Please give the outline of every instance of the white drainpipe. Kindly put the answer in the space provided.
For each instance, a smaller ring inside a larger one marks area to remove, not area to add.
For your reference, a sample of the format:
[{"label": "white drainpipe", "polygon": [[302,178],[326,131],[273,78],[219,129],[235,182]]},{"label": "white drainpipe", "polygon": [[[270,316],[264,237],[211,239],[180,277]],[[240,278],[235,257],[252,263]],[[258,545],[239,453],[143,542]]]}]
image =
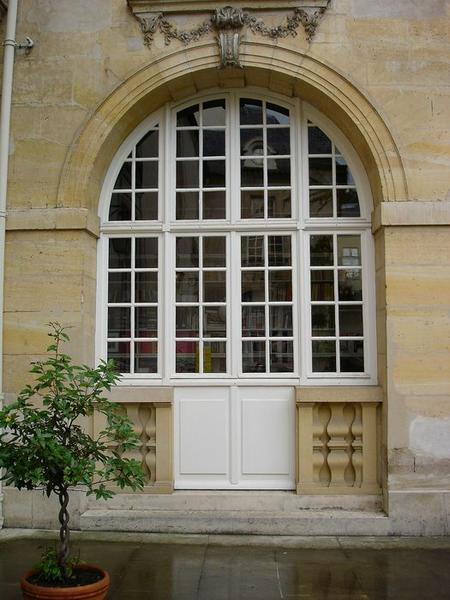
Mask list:
[{"label": "white drainpipe", "polygon": [[[2,406],[4,397],[3,388],[3,327],[4,293],[5,247],[6,213],[7,199],[9,153],[10,121],[15,50],[16,46],[16,29],[18,6],[18,0],[9,0],[8,7],[4,48],[0,126],[0,407]],[[0,529],[3,525],[3,495],[0,481]]]}]

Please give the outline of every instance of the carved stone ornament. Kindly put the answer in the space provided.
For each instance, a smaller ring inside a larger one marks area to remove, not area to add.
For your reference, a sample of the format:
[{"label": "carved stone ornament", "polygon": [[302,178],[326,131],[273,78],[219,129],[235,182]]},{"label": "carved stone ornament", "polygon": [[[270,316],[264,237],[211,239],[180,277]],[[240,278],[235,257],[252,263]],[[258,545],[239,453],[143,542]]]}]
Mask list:
[{"label": "carved stone ornament", "polygon": [[[248,28],[253,34],[276,40],[297,35],[300,25],[304,29],[307,41],[311,42],[321,19],[332,0],[287,1],[267,2],[254,2],[250,0],[244,1],[245,7],[252,11],[258,8],[290,11],[282,23],[274,27],[266,25],[264,21],[247,10],[236,6],[228,6],[208,10],[203,0],[188,3],[176,2],[161,3],[144,0],[126,0],[130,10],[139,23],[144,37],[144,44],[151,49],[156,32],[162,33],[166,46],[176,39],[187,45],[200,39],[211,32],[216,32],[220,57],[220,68],[240,67],[240,47],[244,29]],[[191,30],[180,30],[168,18],[169,14],[184,14],[193,12],[210,12],[209,17]]]}]

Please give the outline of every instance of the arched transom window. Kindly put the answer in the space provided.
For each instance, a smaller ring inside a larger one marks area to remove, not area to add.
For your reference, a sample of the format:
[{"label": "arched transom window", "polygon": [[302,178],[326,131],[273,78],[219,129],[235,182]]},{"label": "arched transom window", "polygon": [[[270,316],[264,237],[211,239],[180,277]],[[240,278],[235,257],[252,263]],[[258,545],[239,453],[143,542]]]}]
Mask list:
[{"label": "arched transom window", "polygon": [[98,356],[115,360],[125,379],[172,380],[202,377],[221,380],[288,379],[305,383],[337,379],[357,382],[375,378],[373,276],[372,240],[370,230],[370,193],[360,160],[340,132],[319,113],[298,101],[288,102],[246,93],[231,92],[165,108],[148,119],[123,144],[111,166],[104,186],[101,213]]}]

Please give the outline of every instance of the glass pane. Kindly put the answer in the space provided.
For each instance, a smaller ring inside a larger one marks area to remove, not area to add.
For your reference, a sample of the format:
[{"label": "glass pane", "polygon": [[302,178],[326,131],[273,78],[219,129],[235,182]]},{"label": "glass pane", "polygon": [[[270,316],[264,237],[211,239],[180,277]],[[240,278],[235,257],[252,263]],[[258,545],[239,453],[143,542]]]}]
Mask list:
[{"label": "glass pane", "polygon": [[177,188],[198,188],[199,184],[199,165],[198,161],[177,161],[176,170],[176,184]]},{"label": "glass pane", "polygon": [[205,342],[203,346],[203,369],[204,373],[225,373],[227,369],[226,358],[226,342],[213,341],[215,342]]},{"label": "glass pane", "polygon": [[242,353],[243,373],[260,373],[266,371],[265,341],[242,341]]},{"label": "glass pane", "polygon": [[110,238],[109,243],[109,268],[113,269],[116,268],[131,268],[131,238]]},{"label": "glass pane", "polygon": [[241,125],[252,124],[263,124],[263,118],[262,101],[250,99],[242,98],[240,101],[240,121]]},{"label": "glass pane", "polygon": [[337,189],[337,217],[360,217],[360,209],[358,195],[356,189]]},{"label": "glass pane", "polygon": [[241,143],[241,156],[260,156],[264,154],[264,142],[263,129],[261,128],[255,129],[241,129],[240,135]]},{"label": "glass pane", "polygon": [[268,218],[291,218],[291,194],[290,190],[276,190],[268,192]]},{"label": "glass pane", "polygon": [[150,338],[158,337],[157,307],[135,307],[135,337]]},{"label": "glass pane", "polygon": [[336,345],[335,341],[312,341],[312,368],[313,372],[336,372]]},{"label": "glass pane", "polygon": [[248,272],[242,272],[242,302],[260,302],[265,300],[264,271],[250,271]]},{"label": "glass pane", "polygon": [[149,162],[147,161],[145,162],[137,162],[135,166],[136,170],[136,181],[135,185],[136,189],[158,188],[158,161],[153,161]]},{"label": "glass pane", "polygon": [[199,219],[199,197],[198,192],[177,192],[176,197],[176,219],[178,220]]},{"label": "glass pane", "polygon": [[199,298],[199,277],[197,272],[176,272],[176,302],[198,302]]},{"label": "glass pane", "polygon": [[312,336],[320,336],[329,337],[335,335],[335,309],[334,305],[315,305],[311,307],[312,321]]},{"label": "glass pane", "polygon": [[357,269],[350,269],[346,270],[338,270],[339,300],[346,301],[362,301],[362,291],[361,270]]},{"label": "glass pane", "polygon": [[260,218],[264,218],[264,191],[259,191],[256,190],[252,191],[241,191],[241,219]]},{"label": "glass pane", "polygon": [[361,265],[361,241],[359,235],[339,235],[337,239],[338,251],[338,264],[344,266],[357,266]]},{"label": "glass pane", "polygon": [[108,360],[113,360],[117,369],[121,373],[130,373],[130,342],[108,342]]},{"label": "glass pane", "polygon": [[355,183],[350,170],[345,159],[341,156],[335,158],[336,164],[336,185],[350,185],[354,187]]},{"label": "glass pane", "polygon": [[223,126],[226,124],[226,120],[225,99],[220,99],[218,100],[214,100],[203,103],[203,126]]},{"label": "glass pane", "polygon": [[140,272],[135,274],[136,279],[135,286],[135,296],[136,302],[142,303],[151,302],[158,302],[158,272]]},{"label": "glass pane", "polygon": [[122,167],[115,182],[114,189],[132,189],[132,177],[131,172],[132,162],[127,162],[122,165]]},{"label": "glass pane", "polygon": [[203,274],[203,302],[226,302],[226,271],[205,271]]},{"label": "glass pane", "polygon": [[242,267],[251,267],[264,266],[265,261],[264,256],[264,236],[243,236],[241,239],[241,263]]},{"label": "glass pane", "polygon": [[331,142],[327,135],[317,127],[308,127],[309,154],[331,154],[332,150]]},{"label": "glass pane", "polygon": [[131,274],[122,272],[109,273],[108,290],[108,303],[125,303],[131,301]]},{"label": "glass pane", "polygon": [[309,185],[332,185],[332,162],[331,158],[309,158]]},{"label": "glass pane", "polygon": [[199,267],[199,239],[196,237],[178,237],[176,240],[176,267]]},{"label": "glass pane", "polygon": [[225,187],[225,160],[204,160],[203,163],[203,187]]},{"label": "glass pane", "polygon": [[252,159],[245,159],[241,161],[241,187],[252,187],[263,186],[264,179],[263,174],[263,159],[254,158]]},{"label": "glass pane", "polygon": [[190,307],[176,307],[176,337],[199,337],[199,308],[195,306],[194,307],[188,306]]},{"label": "glass pane", "polygon": [[183,130],[181,131],[177,131],[177,144],[176,157],[199,157],[199,134],[198,130]]},{"label": "glass pane", "polygon": [[347,340],[343,341],[340,341],[340,368],[341,372],[364,372],[364,348],[363,341],[353,340]]},{"label": "glass pane", "polygon": [[242,337],[265,337],[265,306],[242,306]]},{"label": "glass pane", "polygon": [[267,154],[272,155],[290,155],[290,128],[277,128],[275,129],[267,129]]},{"label": "glass pane", "polygon": [[222,236],[203,237],[203,267],[226,267],[226,238]]},{"label": "glass pane", "polygon": [[157,129],[156,131],[151,131],[144,136],[136,146],[136,158],[157,158],[159,154],[158,141],[159,137]]},{"label": "glass pane", "polygon": [[177,127],[186,127],[199,126],[200,124],[199,109],[199,105],[194,105],[187,108],[177,113]]},{"label": "glass pane", "polygon": [[108,307],[108,337],[113,338],[130,337],[131,333],[131,329],[130,308],[114,307]]},{"label": "glass pane", "polygon": [[291,271],[269,271],[269,301],[292,301],[292,276]]},{"label": "glass pane", "polygon": [[363,336],[363,322],[362,305],[339,305],[339,319],[340,337]]},{"label": "glass pane", "polygon": [[279,159],[271,158],[267,160],[268,178],[268,186],[285,186],[290,185],[291,178],[290,171],[290,166],[291,162],[290,159]]},{"label": "glass pane", "polygon": [[225,156],[225,130],[204,130],[203,133],[203,156]]},{"label": "glass pane", "polygon": [[176,373],[199,373],[199,347],[198,342],[184,341],[176,342]]},{"label": "glass pane", "polygon": [[334,270],[311,270],[311,301],[334,301]]},{"label": "glass pane", "polygon": [[214,307],[208,306],[203,308],[203,333],[204,337],[215,337],[222,338],[226,337],[226,307],[224,306]]},{"label": "glass pane", "polygon": [[135,220],[158,220],[158,192],[136,192],[135,195]]},{"label": "glass pane", "polygon": [[292,341],[270,341],[270,372],[293,372],[294,368],[293,353],[293,345]]},{"label": "glass pane", "polygon": [[291,236],[269,236],[268,241],[268,260],[269,266],[291,266]]},{"label": "glass pane", "polygon": [[285,108],[268,102],[266,106],[267,107],[266,114],[267,124],[271,125],[272,124],[289,124],[289,110]]},{"label": "glass pane", "polygon": [[136,268],[158,268],[158,238],[136,238],[136,243],[135,258]]},{"label": "glass pane", "polygon": [[203,219],[207,220],[212,219],[226,219],[226,193],[223,191],[204,191],[203,194]]},{"label": "glass pane", "polygon": [[330,235],[312,235],[310,239],[310,262],[311,266],[333,266],[334,262],[333,251],[333,237]]},{"label": "glass pane", "polygon": [[132,215],[131,208],[132,198],[131,193],[113,193],[111,197],[110,207],[109,212],[109,221],[124,221],[131,220]]},{"label": "glass pane", "polygon": [[314,218],[321,217],[333,217],[333,194],[332,189],[310,189],[310,217]]},{"label": "glass pane", "polygon": [[269,335],[275,337],[289,337],[293,335],[292,308],[291,306],[270,306],[270,328]]},{"label": "glass pane", "polygon": [[157,342],[151,342],[148,341],[144,342],[135,342],[135,373],[157,373],[158,369],[158,346]]}]

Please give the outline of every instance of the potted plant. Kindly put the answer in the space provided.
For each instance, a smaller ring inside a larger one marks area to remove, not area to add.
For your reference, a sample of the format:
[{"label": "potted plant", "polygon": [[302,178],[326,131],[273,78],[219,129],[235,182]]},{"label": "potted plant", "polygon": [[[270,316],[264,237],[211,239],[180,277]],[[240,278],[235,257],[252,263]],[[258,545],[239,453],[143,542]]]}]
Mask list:
[{"label": "potted plant", "polygon": [[[33,362],[30,371],[35,377],[35,383],[27,386],[20,392],[16,401],[0,410],[0,467],[3,471],[2,478],[8,485],[27,490],[42,489],[46,495],[56,494],[59,500],[60,537],[57,550],[47,550],[36,568],[25,575],[20,582],[24,599],[65,598],[77,598],[104,599],[109,587],[109,575],[98,567],[77,563],[70,557],[69,530],[69,492],[75,488],[84,490],[100,499],[111,498],[115,493],[107,484],[112,483],[121,488],[142,489],[144,482],[142,470],[138,461],[124,457],[124,453],[138,445],[139,441],[128,418],[119,413],[117,404],[110,402],[101,395],[116,383],[119,376],[112,362],[102,362],[95,368],[73,364],[71,357],[61,351],[61,345],[69,339],[64,327],[57,323],[50,323],[52,343],[47,348],[48,357],[43,361]],[[92,415],[96,410],[107,418],[105,427],[94,439],[85,431],[79,420]]]}]

